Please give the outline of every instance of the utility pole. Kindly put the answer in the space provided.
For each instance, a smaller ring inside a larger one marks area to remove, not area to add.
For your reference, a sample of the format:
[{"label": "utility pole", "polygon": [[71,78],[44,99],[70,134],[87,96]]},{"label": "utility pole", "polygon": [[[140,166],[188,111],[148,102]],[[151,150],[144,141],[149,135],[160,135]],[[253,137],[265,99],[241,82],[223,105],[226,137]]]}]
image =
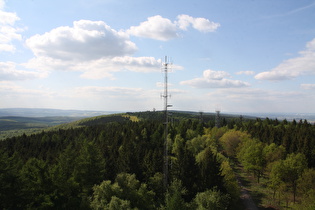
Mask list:
[{"label": "utility pole", "polygon": [[164,134],[164,164],[163,171],[164,177],[163,182],[165,190],[167,190],[168,185],[169,163],[168,144],[168,107],[172,107],[172,105],[169,105],[168,102],[168,96],[169,98],[168,91],[168,72],[170,63],[168,63],[167,56],[165,56],[165,62],[163,63],[164,79],[164,93],[162,96],[164,99],[164,110],[165,118],[164,127],[165,125]]}]

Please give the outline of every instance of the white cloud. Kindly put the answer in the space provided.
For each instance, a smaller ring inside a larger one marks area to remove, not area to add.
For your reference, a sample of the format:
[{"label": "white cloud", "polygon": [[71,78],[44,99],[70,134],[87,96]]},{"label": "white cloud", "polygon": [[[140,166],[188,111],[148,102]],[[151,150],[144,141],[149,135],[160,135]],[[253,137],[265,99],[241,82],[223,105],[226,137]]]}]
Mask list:
[{"label": "white cloud", "polygon": [[[214,91],[209,93],[208,96],[210,101],[215,101],[212,103],[219,103],[222,107],[223,112],[229,111],[227,112],[298,112],[298,110],[305,110],[306,107],[311,109],[315,105],[314,100],[314,96],[298,91],[277,91],[261,89],[253,88],[232,88],[228,89],[217,89]],[[297,104],[295,103],[297,100],[302,102]]]},{"label": "white cloud", "polygon": [[2,10],[3,9],[5,4],[4,0],[0,0],[0,10]]},{"label": "white cloud", "polygon": [[248,75],[253,75],[256,73],[253,71],[242,71],[235,73],[238,75],[243,75],[241,74]]},{"label": "white cloud", "polygon": [[203,73],[203,77],[185,81],[182,81],[180,84],[184,85],[188,85],[197,88],[225,88],[246,87],[251,85],[249,83],[237,80],[226,79],[225,77],[230,77],[230,76],[227,72],[221,71],[205,70]]},{"label": "white cloud", "polygon": [[242,101],[243,100],[249,100],[278,101],[286,98],[288,99],[304,95],[300,92],[296,91],[289,91],[285,92],[268,90],[251,88],[242,89],[240,92],[240,90],[235,88],[230,88],[232,89],[224,89],[220,90],[217,92],[213,93],[209,93],[210,96],[213,96],[217,94],[223,94],[221,95],[225,97],[223,98],[233,99]]},{"label": "white cloud", "polygon": [[16,64],[12,62],[0,62],[0,81],[22,80],[26,80],[39,78],[43,78],[47,77],[48,73],[46,72],[37,72],[33,71],[17,70],[16,68]]},{"label": "white cloud", "polygon": [[136,72],[142,72],[146,73],[151,72],[159,72],[160,70],[161,61],[156,59],[152,57],[132,57],[128,56],[109,58],[101,58],[96,60],[88,61],[72,61],[70,60],[66,61],[42,56],[34,58],[23,64],[27,68],[32,69],[36,69],[50,71],[56,70],[65,71],[74,71],[83,72],[81,77],[89,79],[96,79],[107,78],[114,79],[112,73],[121,71],[126,70]]},{"label": "white cloud", "polygon": [[161,61],[156,59],[152,57],[133,57],[125,56],[123,57],[115,57],[111,59],[103,59],[97,60],[93,62],[86,63],[81,66],[77,66],[76,68],[80,69],[85,72],[80,76],[88,79],[98,79],[106,77],[114,79],[112,73],[124,70],[147,73],[152,72],[160,72],[160,67]]},{"label": "white cloud", "polygon": [[22,29],[14,26],[15,22],[21,19],[15,14],[17,13],[7,12],[3,11],[4,5],[4,1],[0,1],[0,52],[2,51],[13,52],[15,51],[15,47],[12,43],[13,40],[22,40],[22,37],[20,33],[24,30]]},{"label": "white cloud", "polygon": [[86,86],[84,87],[78,87],[74,90],[77,96],[79,97],[86,96],[84,97],[98,96],[103,96],[115,98],[128,97],[133,97],[141,95],[142,94],[138,94],[144,91],[140,88],[136,88],[116,87],[108,87],[90,86]]},{"label": "white cloud", "polygon": [[42,35],[37,34],[26,40],[26,44],[34,53],[38,57],[42,56],[62,60],[76,60],[82,61],[98,59],[108,57],[123,56],[133,54],[137,49],[136,45],[129,40],[128,34],[113,29],[102,21],[79,20],[81,21],[74,21],[73,27],[64,26],[56,28]]},{"label": "white cloud", "polygon": [[194,28],[199,31],[206,32],[212,32],[216,31],[219,26],[220,28],[220,24],[219,23],[215,23],[207,19],[203,18],[195,18],[188,15],[183,14],[177,16],[178,21],[176,21],[176,23],[181,30],[187,30],[187,29],[190,25]]},{"label": "white cloud", "polygon": [[286,80],[295,78],[299,76],[308,75],[315,75],[315,37],[314,39],[306,44],[306,49],[303,51],[299,52],[300,56],[295,58],[289,59],[284,61],[272,70],[260,73],[255,76],[256,79],[265,80]]},{"label": "white cloud", "polygon": [[307,90],[311,90],[315,89],[315,84],[301,84],[301,86],[302,88]]},{"label": "white cloud", "polygon": [[[28,97],[35,97],[40,99],[41,97],[45,97],[54,95],[56,94],[52,91],[43,90],[39,89],[29,89],[22,86],[17,85],[14,83],[10,81],[0,81],[0,92],[2,97],[4,97],[14,99],[20,99]],[[18,103],[15,105],[25,105],[22,103],[20,104]],[[32,102],[34,101],[29,101]]]},{"label": "white cloud", "polygon": [[128,33],[135,36],[143,37],[148,38],[165,41],[169,40],[178,36],[177,33],[177,29],[176,24],[172,23],[169,19],[161,17],[160,15],[156,15],[148,18],[147,21],[142,22],[139,26],[133,26],[126,32]]},{"label": "white cloud", "polygon": [[129,35],[124,32],[118,32],[101,21],[95,21],[82,20],[74,22],[73,27],[58,27],[42,35],[36,35],[26,40],[27,46],[34,52],[35,56],[27,62],[22,64],[26,68],[31,69],[51,71],[57,70],[64,71],[75,71],[82,72],[81,77],[89,79],[100,79],[106,77],[114,80],[113,72],[125,70],[137,72],[156,72],[160,71],[161,60],[150,57],[134,57],[128,56],[136,51],[136,45],[129,40]]},{"label": "white cloud", "polygon": [[222,71],[216,71],[212,70],[208,69],[210,70],[205,70],[203,73],[203,77],[207,80],[221,80],[225,78],[223,77],[230,77],[230,74],[226,72]]},{"label": "white cloud", "polygon": [[214,32],[221,25],[218,23],[214,23],[207,19],[203,18],[196,18],[183,14],[178,16],[177,15],[177,20],[172,22],[172,21],[159,15],[153,16],[148,18],[147,21],[142,22],[139,26],[134,26],[130,27],[127,31],[130,35],[141,37],[154,39],[158,40],[165,41],[178,37],[178,30],[186,30],[190,26],[199,31],[206,32]]}]

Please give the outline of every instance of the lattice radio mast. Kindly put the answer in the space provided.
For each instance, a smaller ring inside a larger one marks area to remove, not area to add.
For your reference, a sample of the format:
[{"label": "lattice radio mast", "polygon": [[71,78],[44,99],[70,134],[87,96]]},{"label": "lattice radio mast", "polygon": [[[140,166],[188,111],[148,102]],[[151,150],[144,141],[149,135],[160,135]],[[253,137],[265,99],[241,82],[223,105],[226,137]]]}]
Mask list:
[{"label": "lattice radio mast", "polygon": [[216,112],[215,117],[215,127],[220,128],[220,127],[221,121],[220,123],[221,120],[220,115],[220,111],[221,111],[220,107],[216,107],[215,112]]},{"label": "lattice radio mast", "polygon": [[164,133],[164,165],[163,170],[164,176],[163,185],[164,183],[164,188],[167,189],[168,185],[169,163],[168,144],[167,137],[168,139],[168,107],[172,107],[172,105],[169,105],[168,102],[168,97],[170,97],[170,95],[168,95],[168,74],[169,68],[171,64],[169,62],[168,64],[167,56],[165,56],[165,62],[163,63],[164,79],[164,93],[162,96],[164,99],[164,108],[165,120],[164,124],[165,128]]}]

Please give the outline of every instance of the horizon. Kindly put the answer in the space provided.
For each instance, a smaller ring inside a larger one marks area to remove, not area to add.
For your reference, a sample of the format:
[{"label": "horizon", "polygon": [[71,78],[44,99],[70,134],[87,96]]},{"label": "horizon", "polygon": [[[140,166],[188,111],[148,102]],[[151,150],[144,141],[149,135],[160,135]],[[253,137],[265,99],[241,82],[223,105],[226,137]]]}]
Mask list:
[{"label": "horizon", "polygon": [[227,113],[315,113],[315,16],[315,0],[250,1],[225,2],[217,0],[191,2],[145,1],[141,0],[129,1],[101,1],[97,0],[35,1],[0,0],[0,52],[0,89],[1,97],[0,108],[14,108],[19,104],[26,108],[41,108],[71,110],[131,110],[135,111],[148,110],[163,110],[163,100],[159,97],[163,92],[164,75],[161,68],[165,55],[173,63],[169,75],[169,102],[177,110],[213,111],[218,107]]},{"label": "horizon", "polygon": [[[85,110],[63,109],[39,108],[0,108],[0,117],[5,117],[10,115],[4,115],[1,111],[5,110],[11,112],[12,116],[31,117],[37,117],[60,116],[71,116],[71,114],[75,116],[85,116],[89,117],[94,116],[107,115],[124,113],[133,112],[162,112],[165,110],[145,110],[139,111],[125,110],[119,111],[97,110]],[[228,112],[220,111],[220,114],[225,115],[245,116],[250,117],[265,118],[283,120],[285,119],[289,121],[296,120],[306,120],[310,123],[315,123],[315,113],[288,113],[280,112],[276,113],[250,112]],[[204,114],[215,114],[215,111],[210,111],[178,110],[169,110],[169,112],[187,112],[198,113],[202,112]],[[68,114],[60,115],[60,112]],[[49,111],[53,111],[55,113],[49,113]],[[26,111],[31,111],[31,113],[27,113]],[[20,112],[25,110],[26,112]],[[72,112],[71,113],[66,112]]]}]

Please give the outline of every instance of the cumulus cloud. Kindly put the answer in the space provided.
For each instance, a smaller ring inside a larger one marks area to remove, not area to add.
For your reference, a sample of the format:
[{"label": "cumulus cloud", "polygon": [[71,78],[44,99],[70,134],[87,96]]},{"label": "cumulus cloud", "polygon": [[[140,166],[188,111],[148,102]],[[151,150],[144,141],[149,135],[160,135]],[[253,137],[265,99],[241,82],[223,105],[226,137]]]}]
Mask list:
[{"label": "cumulus cloud", "polygon": [[16,64],[12,62],[0,62],[0,81],[4,81],[21,80],[26,80],[40,78],[44,78],[48,76],[47,72],[37,72],[33,71],[17,70],[16,68]]},{"label": "cumulus cloud", "polygon": [[216,96],[221,95],[221,97],[243,101],[245,100],[252,101],[277,101],[287,99],[294,99],[294,98],[303,96],[304,98],[304,94],[300,92],[296,91],[284,91],[286,92],[280,91],[267,90],[255,88],[246,88],[241,91],[239,89],[235,88],[230,88],[232,89],[223,89],[219,90],[216,92],[209,93],[209,96]]},{"label": "cumulus cloud", "polygon": [[129,40],[129,35],[124,32],[115,30],[101,21],[95,21],[81,20],[74,22],[73,27],[69,27],[65,26],[56,28],[42,35],[36,35],[26,40],[26,45],[34,52],[35,56],[27,62],[22,64],[25,68],[49,71],[59,70],[62,71],[75,71],[82,72],[81,77],[89,79],[97,79],[106,78],[114,79],[113,72],[125,70],[137,72],[156,72],[160,71],[161,60],[150,57],[130,57],[137,49],[135,44]]},{"label": "cumulus cloud", "polygon": [[302,88],[307,90],[311,90],[315,89],[315,84],[301,84],[301,86]]},{"label": "cumulus cloud", "polygon": [[203,78],[205,78],[207,80],[221,80],[225,78],[223,77],[230,77],[230,74],[226,72],[222,71],[206,70],[203,73]]},{"label": "cumulus cloud", "polygon": [[0,0],[0,9],[3,9],[5,4],[4,0]]},{"label": "cumulus cloud", "polygon": [[123,56],[133,54],[137,49],[135,44],[129,40],[129,36],[123,32],[114,30],[103,21],[80,20],[74,22],[72,27],[65,26],[56,28],[42,35],[35,35],[26,40],[26,44],[33,52],[38,57],[42,56],[45,57],[49,57],[54,59],[67,60],[90,60],[108,57]]},{"label": "cumulus cloud", "polygon": [[184,14],[177,16],[177,21],[172,21],[159,15],[149,17],[146,21],[142,22],[139,26],[134,26],[130,27],[127,31],[128,34],[135,36],[149,38],[158,40],[165,41],[178,37],[178,30],[187,30],[190,25],[195,29],[199,31],[206,32],[214,32],[220,25],[219,23],[215,23],[207,19],[203,18],[195,18]]},{"label": "cumulus cloud", "polygon": [[255,78],[261,80],[286,80],[295,78],[299,76],[308,75],[315,75],[315,39],[314,39],[306,44],[306,49],[303,51],[299,52],[300,56],[295,58],[289,59],[284,61],[276,67],[270,71],[262,72],[256,75]]},{"label": "cumulus cloud", "polygon": [[[255,88],[242,88],[241,90],[238,88],[230,88],[228,89],[217,89],[208,93],[208,97],[218,102],[223,106],[223,110],[227,110],[235,112],[270,112],[271,109],[275,112],[283,112],[285,108],[285,110],[289,112],[296,112],[297,108],[304,111],[307,105],[310,108],[314,106],[313,100],[314,96],[304,93],[301,91],[278,91],[270,90]],[[303,102],[303,103],[294,104],[297,100]]]},{"label": "cumulus cloud", "polygon": [[[38,99],[40,99],[44,97],[55,95],[56,93],[52,91],[50,91],[39,89],[29,89],[22,86],[17,85],[14,83],[10,81],[0,81],[0,91],[2,99],[4,99],[5,98],[11,100],[12,98],[14,102],[13,106],[17,104],[23,104],[27,101],[23,100],[24,99],[28,97],[35,97]],[[22,103],[16,103],[16,101],[20,101]],[[8,102],[6,100],[2,102]]]},{"label": "cumulus cloud", "polygon": [[133,26],[126,32],[128,33],[135,36],[148,38],[165,41],[178,37],[177,32],[176,24],[172,23],[169,19],[161,17],[160,15],[156,15],[148,18],[147,21],[142,22],[139,26]]},{"label": "cumulus cloud", "polygon": [[225,77],[230,77],[230,74],[226,72],[222,71],[205,70],[203,73],[203,77],[185,81],[183,81],[179,84],[186,85],[188,85],[197,88],[233,88],[246,87],[251,85],[249,83],[237,80],[228,79]]},{"label": "cumulus cloud", "polygon": [[4,1],[0,1],[0,52],[2,51],[13,52],[15,51],[15,47],[12,43],[13,40],[22,40],[22,37],[20,33],[24,30],[22,29],[14,26],[16,21],[20,20],[16,13],[8,12],[4,11]]},{"label": "cumulus cloud", "polygon": [[176,23],[181,30],[187,30],[187,29],[190,25],[195,29],[199,31],[206,32],[212,32],[216,31],[219,26],[220,28],[220,24],[218,23],[216,23],[204,18],[195,18],[188,15],[183,14],[178,16],[177,17],[178,21],[177,19]]},{"label": "cumulus cloud", "polygon": [[253,75],[256,73],[253,71],[241,71],[236,73],[238,75]]},{"label": "cumulus cloud", "polygon": [[[114,79],[113,75],[110,73],[114,72],[117,72],[123,70],[127,70],[135,72],[141,72],[145,73],[152,72],[159,72],[160,70],[159,66],[160,66],[161,61],[156,59],[152,57],[132,57],[126,56],[124,57],[116,57],[112,59],[102,59],[94,62],[95,65],[89,70],[84,72],[85,73],[81,75],[81,77],[89,79],[97,79],[107,77]],[[89,67],[88,65],[87,68]]]},{"label": "cumulus cloud", "polygon": [[31,69],[39,69],[49,71],[57,70],[62,71],[73,71],[82,72],[81,77],[88,79],[97,79],[106,78],[115,79],[112,73],[126,70],[136,72],[142,72],[146,73],[151,72],[159,72],[160,70],[161,60],[150,57],[134,57],[128,56],[109,58],[101,58],[96,60],[86,61],[66,61],[58,59],[53,59],[49,57],[44,57],[43,56],[34,58],[23,64],[24,67]]},{"label": "cumulus cloud", "polygon": [[84,96],[89,97],[92,95],[99,95],[116,98],[119,98],[124,96],[129,97],[134,96],[138,96],[140,92],[144,91],[140,88],[136,88],[118,87],[108,87],[90,86],[86,86],[84,87],[79,87],[75,88],[75,91],[79,97],[80,97]]}]

